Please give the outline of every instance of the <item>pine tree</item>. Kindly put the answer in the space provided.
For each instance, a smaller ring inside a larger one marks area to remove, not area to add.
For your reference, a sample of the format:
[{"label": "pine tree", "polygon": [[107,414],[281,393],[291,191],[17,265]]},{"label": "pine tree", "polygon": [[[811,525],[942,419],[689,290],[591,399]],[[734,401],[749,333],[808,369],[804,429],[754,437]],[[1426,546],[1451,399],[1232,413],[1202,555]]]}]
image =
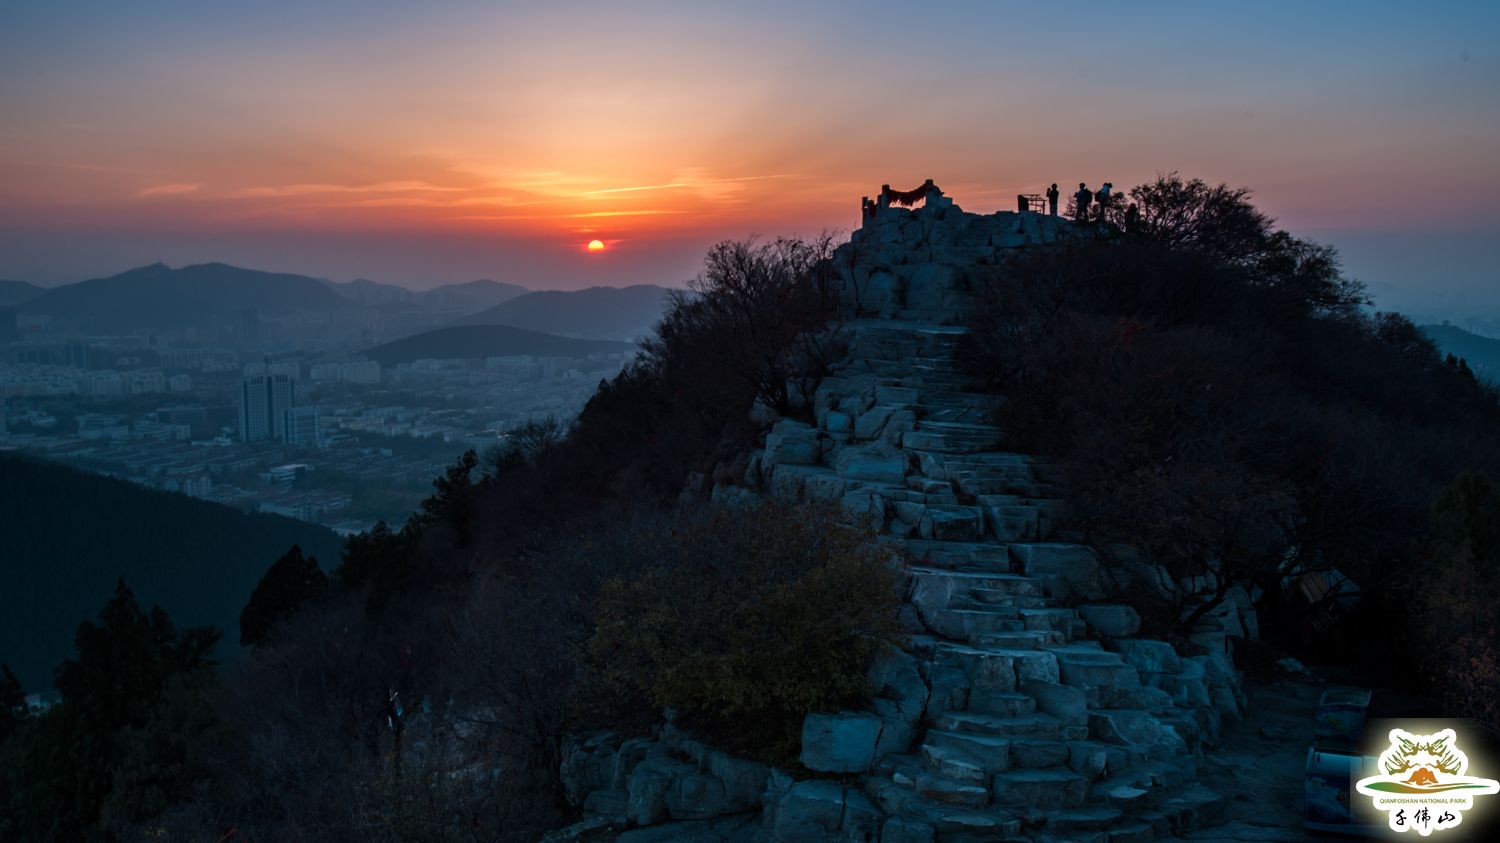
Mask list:
[{"label": "pine tree", "polygon": [[289,551],[271,565],[254,590],[239,619],[241,646],[257,646],[265,642],[275,626],[292,615],[305,604],[318,598],[327,591],[328,581],[318,564],[316,558],[305,558],[299,546],[293,546]]}]

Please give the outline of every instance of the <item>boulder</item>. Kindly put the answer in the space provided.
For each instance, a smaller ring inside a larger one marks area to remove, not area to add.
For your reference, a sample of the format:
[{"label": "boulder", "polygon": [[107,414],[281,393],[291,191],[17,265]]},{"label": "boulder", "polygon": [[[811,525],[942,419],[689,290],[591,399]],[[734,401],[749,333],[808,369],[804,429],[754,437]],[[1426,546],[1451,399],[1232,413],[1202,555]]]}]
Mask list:
[{"label": "boulder", "polygon": [[834,839],[842,823],[845,806],[845,788],[837,782],[826,780],[809,780],[796,782],[777,798],[767,817],[771,841],[808,841],[812,843]]},{"label": "boulder", "polygon": [[1020,569],[1028,575],[1045,579],[1051,584],[1051,589],[1057,597],[1074,597],[1086,600],[1099,600],[1107,596],[1108,590],[1104,572],[1091,548],[1083,545],[1059,543],[1010,544],[1011,555]]},{"label": "boulder", "polygon": [[902,485],[906,474],[907,462],[905,455],[899,452],[864,446],[841,447],[834,456],[834,469],[840,477],[851,480]]},{"label": "boulder", "polygon": [[666,795],[666,807],[669,814],[674,820],[687,820],[706,819],[719,816],[729,811],[729,806],[725,793],[724,783],[714,775],[702,772],[680,775],[673,782]]},{"label": "boulder", "polygon": [[896,647],[887,647],[875,656],[867,673],[870,686],[875,696],[892,703],[885,713],[909,723],[913,722],[920,717],[928,701],[929,690],[920,673],[917,662],[910,654]]},{"label": "boulder", "polygon": [[858,773],[867,771],[873,763],[883,727],[883,721],[876,715],[860,712],[842,712],[834,714],[815,713],[807,715],[803,723],[801,761],[809,769],[821,772]]},{"label": "boulder", "polygon": [[854,422],[853,432],[856,439],[869,440],[877,438],[890,418],[895,408],[888,405],[877,405],[859,415]]},{"label": "boulder", "polygon": [[785,464],[790,465],[815,465],[822,455],[822,446],[816,429],[806,424],[783,418],[775,424],[772,430],[767,436],[763,463],[768,466]]},{"label": "boulder", "polygon": [[926,823],[915,819],[899,817],[891,817],[886,820],[881,829],[880,843],[934,843],[935,835],[933,827]]},{"label": "boulder", "polygon": [[1066,725],[1088,725],[1088,708],[1084,689],[1039,679],[1029,679],[1021,684],[1021,691],[1036,700],[1037,709],[1056,718]]},{"label": "boulder", "polygon": [[677,779],[697,774],[695,765],[669,758],[663,753],[653,750],[652,754],[640,762],[627,778],[627,815],[630,821],[638,825],[650,825],[663,821],[668,815],[667,797]]},{"label": "boulder", "polygon": [[1155,760],[1172,760],[1186,753],[1186,743],[1176,730],[1144,711],[1131,709],[1099,709],[1090,711],[1089,720],[1090,738],[1109,743],[1122,744],[1137,750]]},{"label": "boulder", "polygon": [[1171,645],[1164,641],[1145,639],[1122,639],[1114,642],[1125,662],[1133,666],[1142,674],[1162,674],[1177,673],[1182,670],[1182,663],[1178,655]]}]

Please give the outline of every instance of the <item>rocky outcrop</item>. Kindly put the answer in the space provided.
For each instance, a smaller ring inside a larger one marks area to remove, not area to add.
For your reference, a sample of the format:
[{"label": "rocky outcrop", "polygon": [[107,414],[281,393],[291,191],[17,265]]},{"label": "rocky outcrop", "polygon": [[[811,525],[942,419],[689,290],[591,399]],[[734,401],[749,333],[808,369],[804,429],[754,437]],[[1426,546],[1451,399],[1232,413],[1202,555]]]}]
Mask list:
[{"label": "rocky outcrop", "polygon": [[715,487],[716,500],[739,501],[760,496],[841,507],[850,519],[868,524],[906,559],[908,646],[879,657],[869,673],[874,696],[866,710],[814,713],[804,721],[801,762],[810,779],[724,759],[672,732],[651,745],[603,740],[571,749],[569,786],[586,809],[628,824],[703,822],[710,816],[762,810],[755,832],[736,824],[749,838],[774,841],[931,841],[997,839],[1145,841],[1180,833],[1218,818],[1224,800],[1195,782],[1196,760],[1243,704],[1238,675],[1223,648],[1224,634],[1254,625],[1247,600],[1222,609],[1222,628],[1206,629],[1194,654],[1181,653],[1165,642],[1139,638],[1140,615],[1114,598],[1105,572],[1092,548],[1066,540],[1066,497],[1051,466],[1011,449],[1006,433],[990,421],[998,396],[978,393],[953,364],[952,353],[977,285],[1004,262],[1007,251],[1067,238],[1074,225],[1036,214],[971,215],[949,205],[912,211],[881,207],[835,256],[849,309],[864,314],[847,325],[849,359],[811,395],[812,422],[775,419],[762,449],[751,454],[742,485]]}]

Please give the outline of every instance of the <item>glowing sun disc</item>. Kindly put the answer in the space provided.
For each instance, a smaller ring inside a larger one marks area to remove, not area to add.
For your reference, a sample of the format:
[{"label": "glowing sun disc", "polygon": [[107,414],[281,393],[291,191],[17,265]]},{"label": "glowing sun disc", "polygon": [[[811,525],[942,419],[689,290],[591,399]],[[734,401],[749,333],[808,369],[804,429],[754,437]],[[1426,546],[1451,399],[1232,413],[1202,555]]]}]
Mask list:
[{"label": "glowing sun disc", "polygon": [[592,252],[600,252],[605,249],[605,245],[602,241],[595,239],[597,240],[591,240],[587,245],[587,251]]}]

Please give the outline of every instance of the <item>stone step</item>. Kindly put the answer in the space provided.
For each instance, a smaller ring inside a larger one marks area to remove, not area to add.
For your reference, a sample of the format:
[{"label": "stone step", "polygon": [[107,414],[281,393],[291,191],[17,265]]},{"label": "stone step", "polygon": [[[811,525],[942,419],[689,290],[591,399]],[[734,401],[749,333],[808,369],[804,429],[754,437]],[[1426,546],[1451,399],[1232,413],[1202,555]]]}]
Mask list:
[{"label": "stone step", "polygon": [[1070,756],[1069,744],[1063,740],[1022,738],[1011,740],[1010,765],[1011,769],[1047,769],[1067,766]]},{"label": "stone step", "polygon": [[952,494],[954,490],[952,482],[930,478],[920,475],[913,474],[906,477],[905,482],[908,488],[924,494]]},{"label": "stone step", "polygon": [[941,541],[971,542],[983,538],[983,521],[979,510],[972,506],[940,504],[933,504],[926,507],[918,524],[918,535],[923,538]]},{"label": "stone step", "polygon": [[[965,640],[973,640],[980,636],[992,635],[1004,632],[1017,632],[1024,629],[1024,622],[1015,614],[1016,610],[999,607],[995,609],[952,609],[942,610],[945,617],[942,631],[950,637]],[[949,634],[946,630],[962,630],[962,634]]]},{"label": "stone step", "polygon": [[1060,664],[1119,665],[1126,664],[1119,653],[1104,650],[1098,646],[1098,642],[1079,642],[1074,644],[1048,648],[1049,652],[1058,658]]},{"label": "stone step", "polygon": [[1062,723],[1056,718],[1049,715],[1037,713],[1025,715],[997,716],[965,712],[947,712],[936,719],[935,727],[942,731],[968,733],[1009,738],[1023,737],[1040,738],[1057,738],[1062,730]]},{"label": "stone step", "polygon": [[958,644],[941,644],[935,654],[940,661],[959,667],[969,679],[971,687],[1002,691],[1018,691],[1027,680],[1056,682],[1058,678],[1058,666],[1055,658],[1043,650],[1021,649],[1006,649]]},{"label": "stone step", "polygon": [[946,812],[931,817],[930,822],[935,832],[936,843],[971,843],[971,841],[1010,840],[1020,833],[1022,825],[1020,818],[1011,812],[992,809],[981,811]]},{"label": "stone step", "polygon": [[971,588],[968,593],[969,600],[974,607],[994,606],[999,607],[1034,609],[1047,607],[1049,604],[1047,598],[1037,595],[1018,595],[1013,592],[982,588]]},{"label": "stone step", "polygon": [[1025,629],[1034,630],[1054,631],[1063,636],[1065,640],[1071,640],[1077,616],[1074,610],[1067,608],[1022,608],[1020,613]]},{"label": "stone step", "polygon": [[922,406],[929,407],[958,407],[988,410],[998,403],[1004,400],[1000,397],[986,393],[962,391],[949,391],[935,390],[922,393],[917,403]]},{"label": "stone step", "polygon": [[1010,554],[1005,547],[983,542],[951,542],[922,539],[912,539],[904,542],[903,547],[909,557],[922,565],[949,568],[976,568],[998,572],[1009,572],[1011,563]]},{"label": "stone step", "polygon": [[[994,771],[987,769],[985,764],[966,749],[955,746],[929,742],[923,744],[920,748],[921,757],[930,771],[939,776],[955,780],[972,782],[983,786],[988,783],[988,774]],[[1127,785],[1114,785],[1122,789]]]},{"label": "stone step", "polygon": [[975,713],[1001,717],[1030,715],[1037,711],[1037,701],[1026,693],[998,691],[983,689],[971,689],[968,698],[968,711]]},{"label": "stone step", "polygon": [[[921,748],[924,760],[931,767],[936,762],[931,759],[959,761],[981,769],[982,773],[976,780],[984,783],[987,775],[1009,769],[1010,740],[983,734],[948,731],[934,728],[927,731]],[[955,762],[955,772],[966,773],[969,769]],[[956,779],[964,775],[955,775]]]},{"label": "stone step", "polygon": [[990,790],[982,783],[953,779],[929,773],[923,773],[916,777],[914,788],[921,797],[941,804],[969,808],[981,808],[989,804],[991,797]]},{"label": "stone step", "polygon": [[[1048,815],[1047,828],[1064,834],[1071,835],[1081,832],[1093,832],[1110,827],[1120,822],[1124,817],[1123,813],[1115,808],[1090,806],[1066,809]],[[1126,839],[1112,835],[1109,839],[1112,843]]]},{"label": "stone step", "polygon": [[921,412],[918,417],[920,421],[944,422],[953,423],[986,423],[991,415],[991,410],[983,407],[957,406],[945,407],[929,407],[918,405]]},{"label": "stone step", "polygon": [[1142,701],[1142,687],[1138,671],[1132,665],[1059,660],[1059,674],[1061,684],[1083,688],[1088,696],[1090,707],[1117,707],[1138,704]]},{"label": "stone step", "polygon": [[1023,629],[1019,631],[1007,631],[989,634],[981,634],[970,639],[976,646],[1009,649],[1020,649],[1041,650],[1063,645],[1066,640],[1062,634],[1054,630],[1039,630]]},{"label": "stone step", "polygon": [[901,446],[909,450],[937,452],[947,454],[973,454],[998,450],[1004,441],[1003,433],[992,425],[919,421],[916,430],[902,433]]},{"label": "stone step", "polygon": [[1047,769],[1018,769],[996,773],[991,783],[995,802],[1000,805],[1021,806],[1049,811],[1081,807],[1087,795],[1088,783],[1083,777],[1065,768]]},{"label": "stone step", "polygon": [[922,566],[912,566],[906,569],[915,586],[942,598],[941,606],[953,605],[957,600],[969,597],[973,589],[982,589],[1026,596],[1041,596],[1041,584],[1034,579],[1004,571],[972,571],[952,570]]}]

